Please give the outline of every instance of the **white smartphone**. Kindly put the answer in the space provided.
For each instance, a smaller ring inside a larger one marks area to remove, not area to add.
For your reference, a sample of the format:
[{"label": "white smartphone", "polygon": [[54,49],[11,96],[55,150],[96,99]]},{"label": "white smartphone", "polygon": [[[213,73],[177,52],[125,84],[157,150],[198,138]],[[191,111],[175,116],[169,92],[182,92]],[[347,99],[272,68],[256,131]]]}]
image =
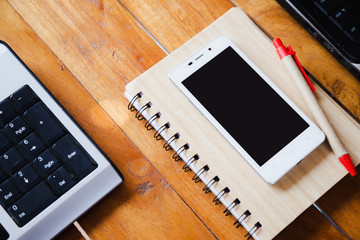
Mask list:
[{"label": "white smartphone", "polygon": [[325,135],[250,59],[233,43],[226,36],[219,36],[191,57],[170,72],[169,77],[197,108],[233,146],[262,177],[267,182],[273,184],[324,141]]}]

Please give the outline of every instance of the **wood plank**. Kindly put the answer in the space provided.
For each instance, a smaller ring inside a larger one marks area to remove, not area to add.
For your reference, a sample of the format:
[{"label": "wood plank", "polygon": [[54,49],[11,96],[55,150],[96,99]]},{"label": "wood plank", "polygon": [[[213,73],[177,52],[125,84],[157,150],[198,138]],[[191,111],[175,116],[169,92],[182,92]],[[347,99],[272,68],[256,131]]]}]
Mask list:
[{"label": "wood plank", "polygon": [[[360,212],[360,181],[359,177],[354,178],[349,175],[347,175],[344,179],[333,188],[329,190],[327,194],[317,201],[316,204],[327,214],[343,228],[349,236],[353,239],[360,239],[360,222],[359,218]],[[358,173],[360,170],[359,165],[356,169]]]},{"label": "wood plank", "polygon": [[[239,9],[234,9],[220,19],[147,72],[128,85],[126,90],[130,92],[129,99],[141,90],[145,94],[138,102],[141,106],[150,100],[154,105],[146,112],[151,116],[160,110],[163,116],[155,122],[160,126],[168,121],[174,126],[165,132],[169,137],[179,130],[181,138],[176,141],[177,146],[181,146],[188,141],[191,147],[185,154],[189,157],[198,152],[200,156],[198,168],[208,163],[211,170],[204,174],[209,180],[216,174],[222,179],[217,185],[217,189],[222,189],[225,183],[232,191],[224,197],[231,201],[237,196],[242,202],[238,209],[240,213],[242,208],[248,209],[254,213],[249,220],[249,224],[258,220],[264,225],[264,229],[259,232],[259,237],[271,237],[279,231],[279,226],[285,227],[281,222],[287,224],[298,216],[307,207],[338,181],[346,172],[336,159],[332,159],[328,153],[332,151],[325,143],[294,170],[293,174],[288,175],[272,187],[254,175],[252,182],[247,179],[253,172],[233,148],[225,142],[220,144],[218,140],[222,138],[216,130],[212,127],[207,122],[186,99],[166,77],[169,71],[182,59],[195,51],[220,33],[227,35],[234,42],[279,86],[301,107],[308,112],[301,97],[297,96],[297,88],[289,83],[289,79],[283,66],[279,65],[279,60],[274,52],[274,48],[268,38],[252,27],[252,22],[245,18]],[[338,112],[326,112],[334,119],[343,119],[345,122],[337,122],[342,126],[350,121],[342,118]],[[348,139],[347,144],[357,146],[354,140],[358,138],[357,132]],[[322,103],[328,102],[334,111],[339,106],[333,106],[333,102],[322,99]],[[253,187],[262,189],[261,193],[257,191],[252,191]],[[278,225],[273,223],[275,219],[281,223]],[[320,149],[327,150],[320,154]],[[324,172],[332,173],[324,176]],[[169,98],[173,101],[163,101]],[[337,172],[332,169],[342,170]],[[274,69],[274,65],[280,68]],[[305,173],[306,177],[301,177]],[[322,178],[318,178],[322,174]]]},{"label": "wood plank", "polygon": [[[189,17],[184,17],[180,18],[177,16],[179,12],[184,15],[191,3],[182,3],[182,11],[179,11],[179,3],[172,10],[169,3],[164,4],[152,1],[125,1],[124,3],[128,9],[135,14],[145,26],[166,49],[175,49],[179,46],[178,39],[182,38],[184,43],[194,31],[182,32],[184,31],[175,31],[172,29],[188,29],[188,22],[201,22],[202,18],[194,16],[189,13]],[[276,30],[279,33],[283,33],[285,29],[291,29],[294,25],[297,29],[287,38],[302,35],[308,34],[288,16],[285,20],[283,16],[287,14],[275,1],[236,1],[262,28],[271,33]],[[314,229],[308,237],[323,235],[325,240],[328,236],[337,236],[338,232],[330,223],[323,219],[320,214],[318,220],[320,225],[315,228],[312,219],[314,218],[309,212],[316,212],[311,206],[304,215],[298,218],[296,222],[297,228],[289,228],[292,229],[299,229],[298,232],[302,232],[301,229]],[[322,57],[332,58],[327,52],[323,49],[313,40],[314,49],[309,49],[305,55],[314,50],[322,51],[318,59]],[[297,234],[294,230],[287,233],[285,231],[280,238],[288,238],[285,236],[303,236],[303,234]],[[350,92],[354,97],[356,91],[351,90],[354,88],[353,81],[351,80],[351,84],[347,87],[345,91]],[[354,102],[349,101],[344,103],[356,114],[356,107],[352,108]],[[164,21],[159,21],[152,18],[154,11],[156,16],[162,16]],[[343,67],[333,60],[332,64],[337,65],[336,71],[340,70],[344,71]],[[167,38],[169,34],[175,35],[176,41],[173,42]],[[297,42],[299,47],[303,40],[309,38],[308,35]],[[324,230],[320,229],[329,229],[329,235],[324,235]],[[284,23],[289,23],[285,26],[273,23]],[[281,34],[282,38],[286,39],[287,35]],[[209,4],[205,6],[211,7],[215,4]],[[329,77],[331,73],[325,69]],[[318,69],[314,66],[311,70],[316,70]],[[196,6],[202,6],[198,2]],[[345,75],[349,75],[345,69]],[[343,219],[336,219],[341,222]],[[196,30],[201,31],[201,27]],[[259,22],[258,18],[263,20]],[[341,99],[342,102],[347,99]],[[322,234],[316,234],[317,231]],[[307,45],[311,46],[311,42]],[[331,65],[329,69],[333,69]],[[324,71],[323,67],[320,71]],[[311,231],[303,231],[306,233]],[[320,74],[313,74],[317,76]],[[200,12],[206,12],[205,10]],[[183,21],[180,19],[186,19]],[[302,55],[299,53],[299,57]],[[310,60],[307,62],[310,64]],[[319,221],[321,219],[324,221]]]},{"label": "wood plank", "polygon": [[[347,77],[347,84],[337,84],[337,92],[330,88],[328,89],[350,109],[355,115],[359,116],[357,110],[359,105],[359,101],[353,101],[353,99],[358,100],[357,96],[358,82],[335,60],[314,40],[305,32],[303,28],[296,23],[275,1],[235,1],[264,29],[269,33],[275,34],[281,34],[282,39],[293,39],[296,35],[297,40],[294,46],[298,46],[302,51],[301,44],[307,41],[306,46],[315,46],[306,50],[308,51],[303,53],[298,51],[299,58],[303,56],[308,57],[304,65],[312,72],[315,77],[320,77],[326,74],[322,83],[326,86],[333,86],[333,72],[339,73],[334,76],[342,75]],[[177,10],[171,10],[168,3],[165,7],[161,3],[148,1],[124,1],[128,9],[136,15],[139,19],[155,36],[167,49],[174,49],[178,47],[178,42],[170,42],[165,36],[169,34],[177,35],[175,39],[179,39],[178,35],[182,36],[184,41],[188,40],[186,35],[181,31],[175,31],[172,29],[188,29],[188,22],[197,22],[198,18],[191,17],[187,18],[180,18],[176,15],[180,12],[183,16],[187,9],[183,6],[183,11],[179,11],[177,5]],[[326,65],[319,69],[317,65],[311,64],[314,59],[314,54],[321,63],[320,59],[326,59],[330,58],[331,65],[326,67]],[[302,224],[304,229],[312,228],[313,224],[306,225],[312,221],[312,216],[306,213],[303,217],[310,217],[309,221],[298,220],[297,225]],[[157,16],[166,16],[163,22],[157,21],[152,19],[154,9],[156,9]],[[336,230],[329,222],[323,221],[322,226],[329,229],[335,234],[337,234]],[[173,18],[166,17],[169,15],[159,13],[164,7],[167,11],[173,14]],[[351,226],[341,218],[336,218],[342,225]],[[295,30],[288,34],[289,31],[283,29],[295,29]],[[312,212],[314,209],[309,208],[308,212]],[[186,19],[186,21],[179,21],[179,19]],[[344,88],[339,90],[339,85]],[[195,31],[189,31],[190,35]],[[346,94],[338,94],[342,92],[346,92]],[[321,227],[315,228],[320,231]],[[280,23],[284,24],[274,24],[274,22]],[[327,70],[332,68],[332,72]],[[213,6],[212,3],[207,6]],[[174,22],[177,24],[173,27]],[[328,80],[331,75],[332,79]],[[183,4],[186,6],[191,4]],[[303,38],[298,38],[299,35]],[[321,199],[327,199],[326,197]],[[302,236],[297,234],[296,236]]]},{"label": "wood plank", "polygon": [[[0,1],[0,39],[8,43],[12,48],[39,77],[41,79],[50,79],[53,77],[52,72],[59,73],[59,69],[63,68],[62,63],[51,54],[51,53],[31,29],[10,5],[7,1]],[[62,239],[77,240],[84,239],[75,226],[71,225],[65,229],[57,238]],[[42,69],[41,64],[50,64],[49,69]],[[38,55],[42,55],[42,59],[36,60]],[[30,42],[33,46],[29,48]],[[55,87],[52,91],[56,91]],[[51,87],[51,84],[47,85]]]},{"label": "wood plank", "polygon": [[302,64],[319,82],[355,116],[360,120],[360,99],[358,95],[360,88],[360,81],[357,79],[348,71],[323,47],[302,27],[274,0],[270,1],[264,0],[234,0],[234,2],[244,10],[252,20],[266,32],[272,38],[280,37],[286,45],[291,45],[296,52],[299,59]]},{"label": "wood plank", "polygon": [[[238,5],[243,8],[252,19],[273,38],[280,37],[285,44],[291,44],[292,48],[297,52],[297,56],[304,67],[337,99],[357,118],[360,119],[360,100],[359,96],[360,88],[360,81],[353,76],[333,57],[308,33],[275,1],[257,0],[234,0]],[[331,217],[354,239],[360,239],[360,233],[359,229],[360,223],[359,219],[360,205],[360,178],[348,176],[317,201],[316,204]],[[309,209],[301,218],[308,217],[308,226],[304,225],[304,229],[311,229],[312,216],[307,212],[314,211]],[[285,230],[282,234],[289,233],[296,229],[291,227]],[[301,219],[297,219],[296,224],[306,223]],[[297,236],[303,236],[295,231],[293,234]],[[359,173],[360,166],[356,169]]]},{"label": "wood plank", "polygon": [[345,240],[346,238],[345,236],[326,220],[324,216],[314,207],[310,207],[289,225],[279,234],[273,240],[286,240],[290,239],[295,240],[336,240]]},{"label": "wood plank", "polygon": [[221,16],[231,8],[235,6],[230,1],[212,0],[194,0],[172,1],[144,0],[138,0],[134,1],[130,0],[120,0],[124,5],[149,31],[169,52],[172,52],[194,36],[199,32]]},{"label": "wood plank", "polygon": [[[144,157],[140,151],[125,135],[112,119],[104,111],[64,65],[14,10],[7,1],[0,1],[0,38],[8,42],[25,62],[78,122],[84,129],[114,162],[122,172],[126,181],[81,218],[86,220],[85,226],[89,229],[90,237],[97,239],[110,238],[114,239],[131,238],[162,238],[185,239],[189,237],[199,239],[210,239],[214,238],[212,234],[188,207],[168,183]],[[70,233],[71,229],[58,237],[58,239],[68,239],[69,233],[73,239],[79,239],[79,235]]]},{"label": "wood plank", "polygon": [[[181,41],[175,41],[174,45],[174,49],[176,48],[182,44]],[[144,141],[148,140],[151,141],[153,140],[149,137],[139,137],[142,139],[137,141]],[[167,158],[170,156],[166,154],[163,154],[159,156],[161,156],[162,157],[162,161],[167,160]],[[121,52],[116,51],[115,53],[114,51],[114,56],[115,58],[120,60],[120,56],[118,59],[117,57]],[[56,37],[52,37],[56,40],[52,39],[51,42],[52,40],[53,44],[57,44],[59,42],[56,39]],[[61,46],[59,47],[53,47],[50,49],[55,49],[57,52],[61,50],[57,49],[62,47]],[[157,51],[151,52],[152,56],[156,55],[156,52],[159,51],[157,47],[156,50]],[[68,62],[72,62],[73,63],[69,65],[75,65],[74,62],[79,59],[82,59],[80,58],[75,59],[77,60],[72,61],[68,60]],[[125,76],[124,81],[127,82],[132,79],[131,78],[131,77],[126,78]],[[144,131],[139,131],[141,132],[140,135],[145,135],[148,134]],[[157,145],[152,144],[151,146],[157,148],[159,148],[159,144]],[[85,50],[86,49],[90,49],[94,50],[90,47],[86,46]],[[118,109],[121,109],[123,106],[124,105],[119,105]],[[140,124],[136,125],[135,123],[136,128],[140,128]],[[157,15],[153,13],[151,14],[147,13],[147,15]],[[161,18],[158,23],[157,21],[158,24],[162,22]],[[120,31],[117,29],[112,33],[116,33],[116,31]],[[77,45],[73,43],[74,47],[75,49]],[[81,45],[77,47],[80,49],[82,49]],[[133,135],[137,135],[139,133],[135,132],[137,133],[133,133]],[[174,167],[170,164],[166,166],[172,167]],[[160,60],[161,57],[159,57],[155,62],[159,60]],[[132,76],[133,75],[137,75],[137,73],[133,74],[129,74]],[[133,128],[135,126],[130,124],[132,127],[130,128]],[[195,13],[198,13],[200,11],[195,11]],[[188,37],[194,36],[190,34]],[[92,70],[88,68],[87,68],[90,72]],[[83,83],[87,87],[88,89],[88,85]],[[85,57],[88,53],[85,52]],[[73,66],[71,70],[73,71],[74,67]],[[108,24],[104,26],[108,26],[109,28],[109,24]],[[151,147],[149,147],[150,150],[147,151],[151,151]],[[189,186],[192,184],[191,181],[190,182]],[[95,91],[93,90],[94,91],[89,91],[92,93]],[[199,189],[198,192],[201,188],[201,187],[197,188]],[[118,38],[119,40],[119,36],[115,36]],[[141,42],[141,40],[139,41],[135,41],[137,42]],[[126,63],[126,61],[121,62],[124,63]],[[112,99],[110,96],[108,99]],[[195,197],[198,194],[194,194]],[[219,216],[219,218],[222,218],[222,216]],[[152,65],[150,64],[149,64],[148,67]],[[140,72],[144,70],[142,69],[141,69]],[[82,79],[86,78],[87,77],[83,77]],[[133,138],[129,135],[132,140]],[[191,20],[195,22],[197,21],[193,20]],[[113,31],[115,28],[115,26],[112,27],[114,28]],[[120,72],[119,74],[123,71],[118,71]],[[115,105],[116,105],[116,103],[112,103]],[[154,155],[154,156],[158,156],[159,155]],[[106,13],[107,11],[105,11],[105,15]],[[110,31],[109,29],[106,31]],[[66,64],[67,66],[70,64]],[[132,130],[128,130],[126,131],[130,131]],[[217,211],[219,210],[215,210],[215,212]],[[181,13],[181,10],[177,10],[180,11]],[[136,66],[133,67],[137,68]],[[207,199],[206,201],[203,202],[207,202]],[[161,13],[160,16],[162,16]],[[158,27],[161,28],[161,26]],[[45,29],[44,32],[46,32]],[[74,29],[73,32],[75,32]],[[98,35],[101,36],[101,35],[102,34]],[[42,37],[43,39],[45,38],[43,37]],[[141,59],[144,60],[144,59],[145,58]],[[100,84],[99,84],[100,86],[102,85]],[[111,85],[114,86],[114,85],[115,84]],[[24,9],[26,8],[25,6]],[[110,6],[109,9],[111,8]],[[167,14],[162,14],[165,15]],[[192,17],[194,16],[193,14]],[[100,24],[101,26],[101,21]],[[48,37],[50,36],[45,36]],[[106,10],[106,6],[105,9]]]},{"label": "wood plank", "polygon": [[[214,196],[204,194],[201,190],[203,185],[195,185],[191,180],[191,173],[182,173],[180,163],[174,163],[168,153],[162,151],[160,143],[154,141],[152,136],[144,129],[143,124],[134,120],[134,115],[128,113],[127,106],[128,102],[123,95],[126,84],[166,55],[153,41],[119,5],[116,1],[89,2],[81,1],[72,2],[32,1],[24,2],[15,0],[10,2],[20,14],[74,75],[124,131],[139,147],[152,162],[155,167],[182,198],[216,236],[220,238],[226,237],[235,239],[246,234],[242,228],[222,227],[231,225],[235,220],[229,217],[225,218],[222,213],[224,209],[221,205],[216,206],[211,203]],[[97,220],[96,214],[92,214],[95,218],[89,217],[80,219],[80,223],[91,236],[95,237],[102,234],[103,228],[111,229],[111,224],[93,225]],[[151,219],[142,218],[142,224],[148,224],[152,222],[165,221],[155,217]],[[173,203],[174,213],[182,215],[183,210]],[[175,225],[167,231],[176,231],[186,222]],[[199,227],[195,225],[191,229],[195,231]],[[131,205],[132,200],[126,203]]]}]

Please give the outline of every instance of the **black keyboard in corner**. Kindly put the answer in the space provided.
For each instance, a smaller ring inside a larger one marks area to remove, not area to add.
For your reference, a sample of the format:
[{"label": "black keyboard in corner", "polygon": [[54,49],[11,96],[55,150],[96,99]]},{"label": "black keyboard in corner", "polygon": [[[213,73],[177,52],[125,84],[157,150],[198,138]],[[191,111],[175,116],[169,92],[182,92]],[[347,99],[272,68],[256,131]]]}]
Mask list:
[{"label": "black keyboard in corner", "polygon": [[62,125],[40,100],[32,90],[28,86],[24,86],[17,91],[8,98],[3,100],[0,104],[0,122],[4,126],[0,131],[1,146],[0,147],[0,203],[20,227],[24,225],[97,167],[96,162],[90,158],[76,141],[65,129]]},{"label": "black keyboard in corner", "polygon": [[5,43],[0,41],[0,203],[0,240],[51,239],[117,186],[123,182],[123,177],[106,156],[84,132],[9,47]]},{"label": "black keyboard in corner", "polygon": [[294,17],[334,55],[348,68],[358,77],[360,78],[360,4],[360,0],[276,0]]}]

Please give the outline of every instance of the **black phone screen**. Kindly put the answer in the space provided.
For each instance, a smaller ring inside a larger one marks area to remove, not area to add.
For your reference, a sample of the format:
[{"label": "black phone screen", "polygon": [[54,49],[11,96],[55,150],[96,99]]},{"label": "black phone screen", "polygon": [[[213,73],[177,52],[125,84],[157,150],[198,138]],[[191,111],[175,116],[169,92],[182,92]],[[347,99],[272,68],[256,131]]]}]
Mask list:
[{"label": "black phone screen", "polygon": [[228,47],[206,64],[183,81],[181,82],[191,93],[223,127],[258,164],[260,167],[302,132],[309,127],[308,123],[301,118],[247,63],[242,57],[238,55],[232,47]]}]

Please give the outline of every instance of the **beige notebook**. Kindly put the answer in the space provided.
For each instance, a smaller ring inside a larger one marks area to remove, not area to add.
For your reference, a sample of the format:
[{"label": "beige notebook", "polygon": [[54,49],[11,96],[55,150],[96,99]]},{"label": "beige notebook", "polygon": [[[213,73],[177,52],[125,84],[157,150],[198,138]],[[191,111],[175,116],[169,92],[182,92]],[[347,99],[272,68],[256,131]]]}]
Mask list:
[{"label": "beige notebook", "polygon": [[[326,141],[275,184],[271,185],[265,182],[218,131],[206,119],[177,87],[173,84],[168,75],[171,70],[217,36],[221,34],[225,35],[232,41],[284,92],[312,119],[311,114],[303,101],[286,70],[280,61],[270,39],[238,8],[233,8],[220,18],[182,46],[136,79],[127,85],[125,95],[129,100],[129,108],[133,107],[134,115],[146,122],[147,128],[155,128],[148,133],[164,139],[165,147],[173,149],[174,158],[183,160],[185,171],[190,169],[198,176],[198,180],[202,180],[216,196],[214,202],[223,204],[245,228],[254,239],[271,239],[276,235],[343,177],[347,174],[346,170],[335,157]],[[319,101],[324,110],[356,165],[360,162],[360,126],[349,116],[327,95],[317,86]],[[234,106],[234,117],[242,117],[234,102],[227,102]],[[214,181],[215,175],[219,178],[218,182]],[[245,90],[239,89],[239,94]],[[242,201],[239,205],[237,200]],[[247,210],[251,213],[249,217]]]}]

